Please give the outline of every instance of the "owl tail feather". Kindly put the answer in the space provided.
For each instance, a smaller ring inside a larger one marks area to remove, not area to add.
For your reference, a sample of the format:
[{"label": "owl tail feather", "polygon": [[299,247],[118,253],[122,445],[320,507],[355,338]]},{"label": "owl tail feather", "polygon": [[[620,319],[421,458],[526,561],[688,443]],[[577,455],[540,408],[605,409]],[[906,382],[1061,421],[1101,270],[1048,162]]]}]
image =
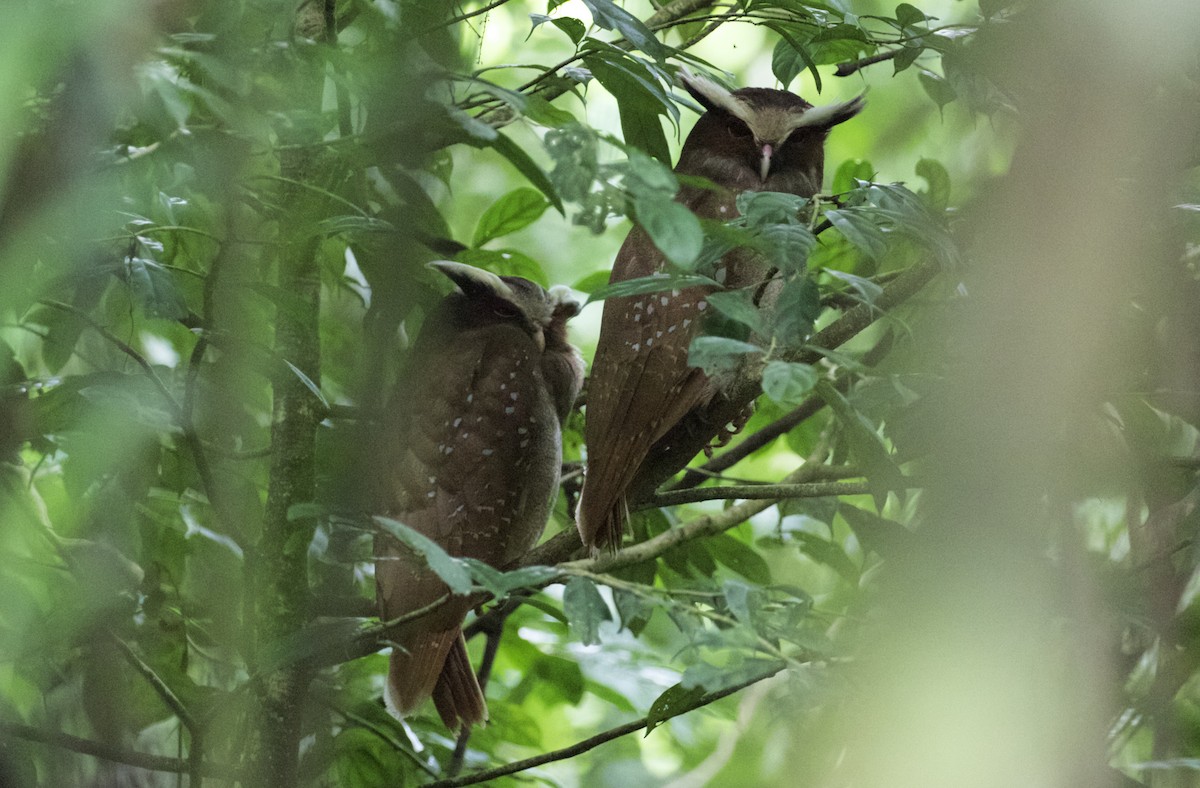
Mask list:
[{"label": "owl tail feather", "polygon": [[444,724],[451,730],[461,730],[470,726],[486,723],[488,716],[486,702],[481,688],[469,661],[464,640],[459,629],[458,637],[451,646],[440,674],[432,693],[435,706]]},{"label": "owl tail feather", "polygon": [[461,643],[461,629],[455,628],[450,630],[422,633],[419,641],[407,637],[398,639],[403,648],[393,648],[390,656],[386,694],[387,707],[400,717],[408,715],[432,695],[448,655],[456,641]]}]

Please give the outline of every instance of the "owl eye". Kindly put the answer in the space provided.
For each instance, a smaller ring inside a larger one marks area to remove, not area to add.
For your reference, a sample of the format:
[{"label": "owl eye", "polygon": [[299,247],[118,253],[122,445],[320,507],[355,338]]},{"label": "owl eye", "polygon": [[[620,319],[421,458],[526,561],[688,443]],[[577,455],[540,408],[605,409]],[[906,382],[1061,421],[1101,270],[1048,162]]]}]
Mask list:
[{"label": "owl eye", "polygon": [[727,127],[731,137],[737,139],[750,139],[753,135],[749,127],[744,124],[739,122],[731,123]]},{"label": "owl eye", "polygon": [[493,311],[495,315],[505,319],[512,319],[518,317],[518,313],[517,309],[509,305],[501,303],[493,306]]}]

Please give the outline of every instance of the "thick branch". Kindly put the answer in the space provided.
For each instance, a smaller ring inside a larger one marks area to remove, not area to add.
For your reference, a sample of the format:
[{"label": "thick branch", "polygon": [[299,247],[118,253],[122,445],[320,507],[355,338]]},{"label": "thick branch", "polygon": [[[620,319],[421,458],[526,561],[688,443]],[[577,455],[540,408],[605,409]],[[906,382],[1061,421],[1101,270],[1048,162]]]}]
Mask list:
[{"label": "thick branch", "polygon": [[[285,788],[296,785],[302,711],[312,672],[306,661],[261,670],[257,664],[258,644],[285,644],[307,626],[309,591],[307,554],[315,524],[312,516],[294,517],[290,514],[298,504],[311,504],[315,496],[315,433],[320,417],[317,403],[305,380],[294,374],[276,374],[273,385],[270,473],[261,539],[248,558],[255,609],[252,630],[252,670],[260,675],[254,686],[257,704],[251,755],[254,784],[270,788]],[[281,203],[288,212],[280,236],[290,241],[281,251],[278,263],[278,287],[295,296],[292,308],[277,310],[274,352],[319,387],[320,376],[319,316],[320,312],[320,274],[316,257],[318,239],[306,230],[320,219],[330,194],[319,183],[316,150],[300,148],[280,152]],[[324,62],[311,54],[297,61],[293,78],[295,106],[319,110],[324,82]],[[318,8],[309,2],[299,7],[294,22],[296,34],[333,44],[336,34],[331,22],[335,0],[323,0]],[[304,141],[311,141],[311,132],[301,130]]]},{"label": "thick branch", "polygon": [[[650,720],[648,715],[637,720],[610,729],[570,746],[495,768],[458,778],[438,781],[431,784],[430,788],[452,788],[485,782],[557,761],[574,757],[612,740],[646,728]],[[724,689],[704,694],[696,701],[657,721],[660,722],[698,709],[776,675],[785,667],[779,663],[744,681]]]}]

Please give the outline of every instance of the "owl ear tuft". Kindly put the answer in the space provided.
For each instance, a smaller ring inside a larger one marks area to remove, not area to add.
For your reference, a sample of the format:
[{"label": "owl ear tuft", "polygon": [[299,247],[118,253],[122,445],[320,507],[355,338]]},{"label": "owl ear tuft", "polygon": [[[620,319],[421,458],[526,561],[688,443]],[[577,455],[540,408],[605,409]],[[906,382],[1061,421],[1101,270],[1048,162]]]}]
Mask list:
[{"label": "owl ear tuft", "polygon": [[846,101],[809,108],[797,117],[794,128],[814,128],[827,130],[854,117],[865,107],[865,93]]},{"label": "owl ear tuft", "polygon": [[438,271],[447,277],[467,296],[473,298],[484,296],[501,298],[508,301],[514,301],[514,293],[508,284],[499,276],[491,272],[472,266],[448,260],[437,260],[427,263],[428,267]]},{"label": "owl ear tuft", "polygon": [[555,316],[574,317],[580,313],[582,306],[576,298],[570,288],[562,285],[557,285],[549,288],[548,295]]},{"label": "owl ear tuft", "polygon": [[695,74],[685,67],[681,67],[678,72],[680,81],[689,94],[707,110],[727,113],[749,124],[754,112],[744,101],[725,88],[709,78]]}]

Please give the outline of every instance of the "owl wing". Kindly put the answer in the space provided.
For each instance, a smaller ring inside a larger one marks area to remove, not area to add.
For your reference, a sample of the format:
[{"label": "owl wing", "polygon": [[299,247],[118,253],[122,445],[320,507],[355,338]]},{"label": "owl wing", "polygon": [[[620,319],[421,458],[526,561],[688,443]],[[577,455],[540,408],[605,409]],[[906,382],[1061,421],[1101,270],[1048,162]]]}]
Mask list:
[{"label": "owl wing", "polygon": [[[539,349],[525,332],[510,326],[491,326],[486,330],[464,331],[445,342],[429,341],[414,349],[411,372],[389,408],[400,416],[394,433],[384,440],[384,513],[435,541],[451,555],[470,557],[499,566],[530,547],[544,525],[546,505],[540,505],[541,522],[530,502],[546,497],[558,478],[536,481],[529,478],[529,449],[558,441],[557,422],[538,368]],[[389,638],[401,648],[393,650],[389,674],[389,699],[402,714],[411,710],[432,694],[437,694],[439,710],[457,709],[446,725],[481,721],[486,710],[462,648],[460,626],[471,605],[468,597],[455,597],[427,615],[397,627]],[[376,540],[376,577],[380,617],[386,621],[432,604],[448,591],[447,586],[416,557],[387,534]]]},{"label": "owl wing", "polygon": [[[685,416],[712,396],[711,386],[703,372],[688,365],[688,350],[700,327],[708,307],[704,297],[712,288],[697,287],[606,300],[602,318],[601,333],[590,377],[585,432],[588,462],[587,475],[579,506],[578,523],[586,545],[614,546],[620,543],[625,515],[625,495],[652,446]],[[642,229],[634,227],[617,255],[610,281],[617,282],[650,275],[663,270],[663,256]],[[712,217],[732,216],[733,202],[729,194],[687,189],[680,198],[698,215]]]}]

